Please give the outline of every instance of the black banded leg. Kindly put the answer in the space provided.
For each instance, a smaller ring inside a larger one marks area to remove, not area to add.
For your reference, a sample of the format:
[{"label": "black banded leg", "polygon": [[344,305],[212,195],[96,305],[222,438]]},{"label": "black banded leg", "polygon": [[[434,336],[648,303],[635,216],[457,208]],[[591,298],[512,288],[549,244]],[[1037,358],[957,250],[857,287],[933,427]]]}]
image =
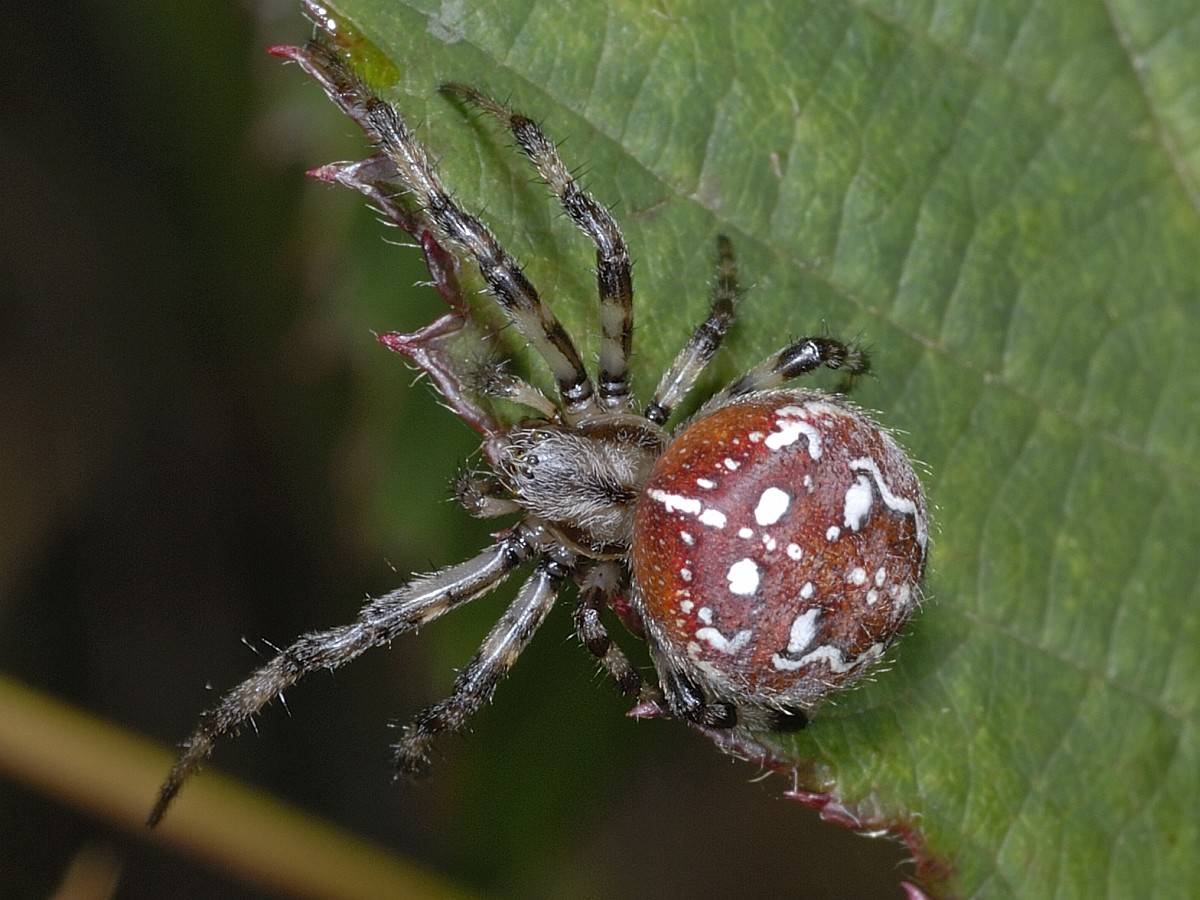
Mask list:
[{"label": "black banded leg", "polygon": [[824,337],[805,337],[779,351],[725,388],[718,396],[722,398],[733,397],[753,391],[775,388],[794,378],[812,371],[822,366],[836,370],[843,370],[851,377],[869,372],[869,360],[865,351],[855,345]]},{"label": "black banded leg", "polygon": [[731,242],[724,234],[717,237],[717,267],[709,315],[697,328],[661,379],[653,397],[645,412],[646,417],[657,424],[664,424],[676,406],[693,386],[715,354],[733,321],[735,303],[739,297],[736,263]]},{"label": "black banded leg", "polygon": [[672,714],[696,725],[719,729],[733,728],[737,723],[737,713],[733,706],[725,702],[713,702],[708,700],[698,685],[683,672],[669,668],[664,674],[662,688],[669,708]]},{"label": "black banded leg", "polygon": [[514,601],[486,637],[480,649],[457,677],[450,697],[425,709],[404,730],[404,736],[393,748],[395,765],[400,773],[415,777],[426,773],[429,767],[429,749],[434,739],[441,733],[459,730],[491,697],[497,685],[507,674],[552,607],[566,571],[559,563],[547,560],[539,564],[534,573],[522,587]]},{"label": "black banded leg", "polygon": [[338,668],[371,648],[390,642],[398,635],[424,625],[460,605],[492,591],[534,553],[533,538],[527,526],[518,525],[504,532],[497,543],[473,559],[412,580],[408,585],[366,603],[353,623],[303,635],[232,690],[214,707],[205,712],[196,728],[184,744],[182,753],[163,784],[147,823],[155,826],[186,779],[201,765],[211,752],[217,740],[235,730],[307,674],[316,670]]},{"label": "black banded leg", "polygon": [[601,611],[620,584],[620,567],[611,563],[598,563],[583,580],[573,618],[577,636],[586,649],[592,654],[615,683],[622,694],[631,696],[642,691],[642,679],[620,648],[613,641],[601,618]]},{"label": "black banded leg", "polygon": [[396,177],[408,190],[439,240],[457,245],[473,257],[490,292],[529,343],[545,359],[558,386],[566,416],[573,421],[595,410],[594,390],[578,352],[555,315],[544,304],[514,258],[501,247],[492,233],[481,221],[458,206],[444,186],[429,155],[397,110],[371,93],[348,68],[338,52],[319,41],[311,41],[301,50],[292,51],[290,57],[301,63],[322,85],[331,99],[356,121],[396,167]]},{"label": "black banded leg", "polygon": [[443,92],[473,106],[498,119],[508,127],[518,145],[556,196],[569,217],[592,241],[596,248],[597,285],[601,308],[602,337],[599,360],[598,398],[602,407],[610,410],[628,406],[631,401],[628,367],[631,350],[633,323],[632,265],[622,232],[610,212],[581,187],[559,157],[556,146],[533,120],[467,85],[450,83],[441,86]]}]

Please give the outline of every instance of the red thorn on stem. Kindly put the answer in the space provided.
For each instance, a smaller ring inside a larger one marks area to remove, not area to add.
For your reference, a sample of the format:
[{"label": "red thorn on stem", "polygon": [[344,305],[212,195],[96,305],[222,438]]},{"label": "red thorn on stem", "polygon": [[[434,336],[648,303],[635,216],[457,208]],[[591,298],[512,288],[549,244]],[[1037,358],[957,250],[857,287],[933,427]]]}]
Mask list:
[{"label": "red thorn on stem", "polygon": [[302,48],[291,45],[273,45],[265,48],[269,55],[291,61],[296,60],[303,52]]},{"label": "red thorn on stem", "polygon": [[[783,798],[795,801],[818,812],[822,820],[860,832],[867,830],[885,833],[899,840],[906,845],[916,866],[918,876],[928,883],[947,884],[953,872],[953,868],[947,861],[931,855],[920,832],[910,824],[900,821],[879,821],[860,817],[830,793],[796,790],[784,791]],[[905,894],[906,900],[929,900],[929,895],[925,891],[908,881],[902,881],[900,885]]]},{"label": "red thorn on stem", "polygon": [[626,714],[627,717],[640,720],[645,719],[663,718],[666,714],[658,702],[652,699],[638,701]]},{"label": "red thorn on stem", "polygon": [[305,176],[312,179],[332,184],[337,182],[337,176],[340,169],[339,165],[335,163],[331,163],[311,168],[305,172]]},{"label": "red thorn on stem", "polygon": [[410,336],[397,332],[389,332],[376,335],[378,342],[391,351],[397,353],[406,354],[410,348],[408,338]]},{"label": "red thorn on stem", "polygon": [[863,822],[845,806],[833,798],[831,794],[823,792],[814,792],[799,790],[784,791],[784,797],[797,802],[818,812],[822,820],[837,824],[850,829],[859,829],[863,827]]}]

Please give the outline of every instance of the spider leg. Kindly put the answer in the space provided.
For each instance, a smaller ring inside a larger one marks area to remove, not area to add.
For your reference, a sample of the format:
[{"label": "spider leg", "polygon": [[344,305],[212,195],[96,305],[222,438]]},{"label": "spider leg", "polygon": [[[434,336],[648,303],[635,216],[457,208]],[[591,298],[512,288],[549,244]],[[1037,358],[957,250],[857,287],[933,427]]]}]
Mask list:
[{"label": "spider leg", "polygon": [[717,266],[709,315],[697,328],[661,379],[653,397],[645,412],[645,417],[660,425],[666,422],[675,407],[693,386],[718,349],[734,318],[734,305],[739,296],[736,264],[731,241],[725,236],[720,234],[717,238]]},{"label": "spider leg", "polygon": [[667,667],[660,673],[663,677],[662,688],[669,708],[672,714],[696,725],[720,729],[728,729],[737,725],[737,712],[731,704],[724,702],[714,702],[707,699],[698,684],[678,667]]},{"label": "spider leg", "polygon": [[352,660],[368,649],[385,644],[401,634],[430,622],[456,607],[493,590],[538,549],[536,532],[520,523],[502,534],[496,544],[472,559],[419,578],[401,588],[366,603],[353,623],[303,635],[227,694],[217,705],[206,711],[183,746],[182,753],[163,784],[147,823],[153,828],[185,781],[211,753],[217,740],[235,730],[307,674],[318,669],[334,669]]},{"label": "spider leg", "polygon": [[509,671],[551,609],[567,571],[562,564],[547,557],[542,560],[520,590],[513,602],[487,635],[479,650],[456,678],[451,696],[423,710],[405,727],[402,739],[393,747],[395,765],[400,773],[413,777],[425,774],[429,768],[429,749],[434,739],[441,733],[460,730],[466,723],[491,697],[496,687]]},{"label": "spider leg", "polygon": [[492,233],[479,219],[463,210],[449,195],[427,151],[395,108],[374,95],[348,68],[336,50],[319,41],[310,41],[303,50],[294,51],[289,58],[303,59],[307,70],[319,81],[333,100],[362,127],[368,136],[395,165],[397,177],[411,193],[437,236],[461,247],[474,258],[490,293],[510,317],[524,338],[541,354],[556,380],[567,418],[578,419],[595,409],[594,390],[578,352],[559,320],[544,304],[514,258],[498,242]]},{"label": "spider leg", "polygon": [[485,396],[506,400],[518,404],[535,411],[547,420],[555,421],[559,418],[557,408],[541,391],[522,379],[512,374],[505,359],[493,358],[481,361],[470,374],[470,385],[478,393]]},{"label": "spider leg", "polygon": [[477,518],[489,518],[503,516],[521,511],[521,505],[513,500],[498,479],[489,474],[475,472],[464,468],[457,473],[452,486],[455,500],[467,510],[470,515]]},{"label": "spider leg", "polygon": [[775,353],[725,388],[713,398],[716,402],[754,391],[775,388],[794,378],[823,366],[833,369],[844,369],[850,378],[869,372],[869,360],[865,351],[855,345],[824,337],[805,337]]},{"label": "spider leg", "polygon": [[601,619],[601,611],[621,583],[621,566],[610,562],[600,562],[584,577],[573,618],[577,636],[586,649],[593,655],[616,684],[621,693],[627,695],[638,694],[642,689],[642,680],[640,675],[611,637]]},{"label": "spider leg", "polygon": [[467,85],[449,82],[440,88],[443,92],[477,108],[506,124],[518,145],[556,196],[567,215],[595,243],[597,284],[601,308],[602,337],[599,361],[598,397],[601,407],[610,410],[628,406],[632,402],[628,368],[631,351],[633,324],[632,264],[622,232],[609,211],[580,186],[560,158],[555,145],[531,119]]},{"label": "spider leg", "polygon": [[[646,639],[659,679],[666,710],[673,716],[696,725],[722,729],[732,728],[738,724],[737,710],[731,703],[709,699],[699,684],[687,673],[684,661],[673,656],[667,645],[660,637],[660,625],[644,614],[645,603],[635,584],[631,604],[641,614],[646,627]],[[651,705],[641,704],[630,713],[639,719],[657,716],[656,707],[661,710],[664,704],[654,699]]]}]

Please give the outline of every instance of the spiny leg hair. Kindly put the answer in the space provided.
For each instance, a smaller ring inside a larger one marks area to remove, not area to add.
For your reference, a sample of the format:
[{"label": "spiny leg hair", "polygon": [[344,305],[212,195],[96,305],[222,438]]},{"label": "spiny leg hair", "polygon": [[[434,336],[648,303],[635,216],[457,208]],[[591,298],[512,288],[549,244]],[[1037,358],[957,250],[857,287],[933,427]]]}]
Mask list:
[{"label": "spiny leg hair", "polygon": [[163,785],[147,822],[152,827],[157,824],[185,780],[205,761],[220,738],[234,731],[311,671],[338,668],[373,647],[389,643],[397,636],[432,621],[456,607],[485,594],[497,587],[537,549],[536,540],[529,527],[519,524],[501,534],[497,543],[472,559],[416,579],[404,587],[367,602],[354,623],[303,635],[232,690],[215,706],[204,713]]},{"label": "spiny leg hair", "polygon": [[621,581],[621,567],[613,563],[603,562],[596,565],[585,577],[582,583],[573,618],[576,633],[581,643],[599,662],[602,667],[614,681],[623,695],[637,695],[642,690],[642,680],[640,675],[611,637],[601,618],[601,611],[618,588]]},{"label": "spiny leg hair", "polygon": [[811,372],[822,366],[835,370],[844,370],[850,378],[867,373],[870,367],[867,353],[858,346],[827,337],[805,337],[778,351],[722,390],[710,403],[715,404],[726,399],[754,391],[775,388],[798,376]]},{"label": "spiny leg hair", "polygon": [[734,306],[740,295],[738,287],[736,261],[731,241],[725,235],[717,235],[717,265],[709,315],[698,327],[662,377],[651,401],[646,408],[644,416],[657,424],[664,424],[676,406],[694,385],[719,348],[734,319]]},{"label": "spiny leg hair", "polygon": [[497,685],[507,674],[551,609],[568,570],[557,561],[545,557],[519,591],[516,598],[488,634],[479,650],[457,677],[450,697],[425,709],[405,727],[402,739],[393,747],[395,764],[399,773],[412,777],[422,776],[430,770],[429,747],[440,733],[458,731],[490,699]]},{"label": "spiny leg hair", "polygon": [[555,145],[533,120],[469,86],[458,83],[447,83],[441,87],[442,92],[477,108],[506,124],[517,144],[555,195],[569,218],[595,243],[597,284],[601,308],[602,341],[600,346],[598,392],[600,404],[606,409],[626,408],[632,401],[628,369],[631,352],[633,325],[632,265],[626,243],[620,228],[607,209],[582,188],[560,158]]}]

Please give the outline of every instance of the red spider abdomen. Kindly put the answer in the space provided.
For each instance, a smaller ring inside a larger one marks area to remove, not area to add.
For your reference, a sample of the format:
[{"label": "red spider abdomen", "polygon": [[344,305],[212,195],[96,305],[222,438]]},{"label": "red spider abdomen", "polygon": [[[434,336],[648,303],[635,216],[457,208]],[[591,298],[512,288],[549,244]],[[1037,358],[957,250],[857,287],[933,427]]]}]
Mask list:
[{"label": "red spider abdomen", "polygon": [[633,568],[643,613],[659,652],[692,674],[716,696],[759,706],[811,706],[825,693],[858,677],[890,644],[917,604],[926,553],[927,523],[924,494],[907,455],[887,432],[844,400],[813,391],[793,390],[756,394],[709,412],[683,428],[658,460],[640,496],[636,512]]}]

